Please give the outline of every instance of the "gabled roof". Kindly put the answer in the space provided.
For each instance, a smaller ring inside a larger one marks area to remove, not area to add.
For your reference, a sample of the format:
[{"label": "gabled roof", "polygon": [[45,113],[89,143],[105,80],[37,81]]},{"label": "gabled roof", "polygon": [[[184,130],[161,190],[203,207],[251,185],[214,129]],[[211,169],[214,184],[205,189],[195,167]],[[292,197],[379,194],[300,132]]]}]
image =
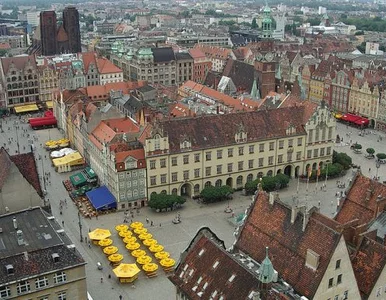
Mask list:
[{"label": "gabled roof", "polygon": [[381,244],[377,242],[366,237],[364,237],[352,260],[352,264],[358,287],[361,293],[365,298],[369,297],[375,286],[380,275],[386,264],[386,248]]},{"label": "gabled roof", "polygon": [[102,57],[104,58],[97,58],[97,65],[99,73],[100,74],[121,73],[122,71],[122,70],[116,66],[110,61],[106,58]]},{"label": "gabled roof", "polygon": [[88,70],[91,63],[93,63],[97,68],[96,59],[96,53],[94,52],[84,52],[86,53],[82,53],[82,57],[84,68],[85,73],[88,73]]},{"label": "gabled roof", "polygon": [[63,90],[62,93],[63,102],[66,103],[72,103],[78,100],[79,99],[86,99],[87,97],[87,92],[85,88],[79,88],[75,90]]},{"label": "gabled roof", "polygon": [[[142,147],[141,149],[137,149],[125,151],[116,152],[115,155],[115,159],[116,163],[124,162],[128,157],[132,157],[136,159],[137,160],[141,160],[145,161],[145,155],[144,150]],[[145,165],[141,166],[144,167],[145,167]]]},{"label": "gabled roof", "polygon": [[222,75],[231,78],[236,87],[240,91],[245,91],[250,94],[253,84],[253,82],[256,78],[254,66],[237,60],[228,59],[223,71]]},{"label": "gabled roof", "polygon": [[[182,260],[178,265],[173,274],[169,279],[181,290],[187,295],[189,299],[218,299],[221,295],[226,299],[247,299],[251,293],[258,291],[259,283],[255,276],[235,260],[225,249],[224,243],[208,228],[205,227],[200,229],[182,256]],[[202,291],[202,296],[197,295]]]},{"label": "gabled roof", "polygon": [[176,102],[178,103],[172,104],[169,107],[169,114],[174,117],[182,117],[193,116],[195,115],[193,111],[187,106],[184,104],[180,102]]},{"label": "gabled roof", "polygon": [[[303,224],[304,214],[300,215],[298,214],[293,224],[291,222],[291,208],[279,201],[275,201],[271,204],[267,193],[263,192],[259,192],[252,208],[245,221],[238,238],[235,247],[250,256],[258,262],[262,262],[265,257],[265,247],[269,247],[270,258],[274,267],[283,279],[293,287],[296,292],[310,299],[313,298],[321,281],[333,254],[342,235],[329,226],[329,222],[325,222],[323,217],[319,218],[320,214],[314,211],[309,216],[308,222],[303,232]],[[319,255],[319,263],[316,271],[306,266],[306,259],[308,248]]]},{"label": "gabled roof", "polygon": [[17,69],[20,70],[24,70],[24,69],[28,62],[31,64],[32,68],[36,68],[36,64],[35,57],[32,55],[26,56],[28,55],[22,55],[24,56],[6,57],[2,57],[1,60],[2,65],[4,73],[5,74],[7,74],[9,70],[10,64],[14,64]]},{"label": "gabled roof", "polygon": [[379,195],[381,199],[386,199],[386,185],[357,173],[347,194],[341,206],[341,208],[335,218],[339,223],[344,224],[353,220],[358,219],[360,225],[367,224],[375,218],[377,214],[377,204]]},{"label": "gabled roof", "polygon": [[173,49],[170,47],[165,47],[161,48],[151,48],[152,54],[153,52],[154,62],[157,63],[168,62],[176,60],[175,59],[175,55]]},{"label": "gabled roof", "polygon": [[59,28],[57,34],[57,42],[61,42],[68,41],[68,35],[64,28],[63,23]]},{"label": "gabled roof", "polygon": [[[198,117],[188,118],[175,118],[167,120],[161,120],[158,125],[169,138],[170,152],[180,152],[181,133],[189,137],[193,150],[216,148],[222,146],[231,145],[235,145],[235,135],[242,126],[247,133],[249,142],[286,136],[286,131],[292,124],[296,129],[296,135],[304,135],[305,131],[302,123],[304,110],[304,107],[291,107],[272,110],[266,110],[247,112],[243,112],[220,115],[202,115]],[[291,123],[287,120],[292,120]]]},{"label": "gabled roof", "polygon": [[3,147],[0,150],[0,191],[3,186],[9,174],[13,162],[15,164],[19,171],[23,176],[36,191],[39,196],[43,198],[43,194],[39,179],[39,176],[34,156],[32,152],[10,156]]}]

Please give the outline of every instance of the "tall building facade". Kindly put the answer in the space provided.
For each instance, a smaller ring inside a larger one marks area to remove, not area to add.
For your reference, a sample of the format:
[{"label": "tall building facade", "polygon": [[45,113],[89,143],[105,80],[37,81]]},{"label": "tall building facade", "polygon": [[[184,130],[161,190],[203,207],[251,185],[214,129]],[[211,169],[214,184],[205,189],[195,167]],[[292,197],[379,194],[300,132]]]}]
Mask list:
[{"label": "tall building facade", "polygon": [[68,45],[69,49],[68,49],[70,53],[76,53],[81,52],[81,40],[80,36],[79,15],[78,11],[75,7],[71,6],[70,7],[66,7],[63,12],[63,24],[64,28],[67,33],[68,37]]},{"label": "tall building facade", "polygon": [[40,25],[41,43],[41,47],[42,55],[48,56],[51,55],[55,55],[57,50],[56,49],[57,40],[56,42],[57,34],[57,22],[56,13],[53,11],[44,11],[40,13]]}]

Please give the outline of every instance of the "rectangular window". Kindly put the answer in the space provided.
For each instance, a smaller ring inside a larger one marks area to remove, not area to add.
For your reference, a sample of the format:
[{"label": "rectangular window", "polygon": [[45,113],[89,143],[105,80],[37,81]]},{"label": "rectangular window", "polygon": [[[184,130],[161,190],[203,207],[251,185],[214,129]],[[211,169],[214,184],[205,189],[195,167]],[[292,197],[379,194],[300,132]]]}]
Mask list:
[{"label": "rectangular window", "polygon": [[263,143],[261,144],[259,144],[259,150],[260,154],[262,152],[264,152],[264,150],[265,144]]},{"label": "rectangular window", "polygon": [[2,299],[8,297],[12,296],[11,295],[11,291],[9,287],[7,286],[5,287],[0,288],[0,298]]},{"label": "rectangular window", "polygon": [[320,149],[314,149],[313,157],[316,158],[314,157],[318,157],[318,150]]},{"label": "rectangular window", "polygon": [[184,155],[183,158],[183,163],[185,164],[189,164],[189,155]]},{"label": "rectangular window", "polygon": [[333,278],[330,278],[328,284],[328,288],[332,288],[333,286]]},{"label": "rectangular window", "polygon": [[254,164],[254,160],[252,159],[253,160],[249,160],[248,163],[248,168],[251,169],[255,166],[253,166]]},{"label": "rectangular window", "polygon": [[38,277],[40,278],[36,279],[35,284],[36,289],[39,289],[44,287],[48,285],[48,278],[46,277]]},{"label": "rectangular window", "polygon": [[238,152],[239,152],[239,156],[245,155],[244,154],[244,147],[239,147]]},{"label": "rectangular window", "polygon": [[228,172],[232,172],[233,170],[233,163],[228,163],[227,167],[228,171]]},{"label": "rectangular window", "polygon": [[59,293],[58,294],[58,300],[66,300],[67,299],[66,296],[66,292],[61,292]]},{"label": "rectangular window", "polygon": [[283,155],[281,154],[282,155],[278,155],[278,163],[282,163],[283,161]]},{"label": "rectangular window", "polygon": [[268,165],[273,165],[273,156],[270,156],[268,159]]},{"label": "rectangular window", "polygon": [[17,284],[17,294],[22,294],[30,291],[30,285],[28,281],[22,281]]},{"label": "rectangular window", "polygon": [[312,150],[307,150],[307,158],[311,158],[312,156]]},{"label": "rectangular window", "polygon": [[282,140],[280,141],[279,142],[279,149],[283,149],[284,147],[284,141]]},{"label": "rectangular window", "polygon": [[166,166],[166,159],[160,159],[160,166],[161,168],[165,168]]},{"label": "rectangular window", "polygon": [[206,161],[210,161],[211,159],[211,152],[206,152]]},{"label": "rectangular window", "polygon": [[200,154],[198,153],[194,155],[194,161],[196,162],[200,162]]},{"label": "rectangular window", "polygon": [[177,166],[177,157],[172,157],[171,160],[172,166]]},{"label": "rectangular window", "polygon": [[291,162],[292,160],[292,154],[294,153],[287,153],[287,162]]},{"label": "rectangular window", "polygon": [[320,151],[320,156],[324,156],[325,154],[325,148],[321,148]]},{"label": "rectangular window", "polygon": [[293,139],[289,139],[288,142],[288,147],[293,147]]},{"label": "rectangular window", "polygon": [[205,171],[206,176],[211,176],[211,167],[207,167],[206,166]]},{"label": "rectangular window", "polygon": [[166,174],[161,174],[160,179],[161,180],[161,184],[165,184],[166,182]]},{"label": "rectangular window", "polygon": [[188,180],[189,178],[189,170],[185,170],[183,173],[183,178],[184,180]]},{"label": "rectangular window", "polygon": [[325,154],[330,155],[331,153],[331,147],[327,147],[327,153]]},{"label": "rectangular window", "polygon": [[156,176],[150,176],[150,185],[152,186],[156,185]]},{"label": "rectangular window", "polygon": [[233,150],[234,149],[230,148],[228,150],[228,157],[233,157]]},{"label": "rectangular window", "polygon": [[300,151],[296,153],[296,160],[301,160],[301,151]]},{"label": "rectangular window", "polygon": [[222,159],[222,150],[217,150],[217,159]]},{"label": "rectangular window", "polygon": [[339,274],[337,278],[337,285],[341,284],[342,282],[342,274]]},{"label": "rectangular window", "polygon": [[310,129],[308,135],[309,133],[308,138],[308,143],[312,143],[313,135],[313,131],[314,130]]},{"label": "rectangular window", "polygon": [[156,161],[155,160],[151,160],[150,163],[150,169],[155,169],[156,167]]},{"label": "rectangular window", "polygon": [[62,271],[63,272],[59,272],[54,275],[54,283],[56,284],[64,282],[66,282],[67,278],[66,277],[66,273]]},{"label": "rectangular window", "polygon": [[328,140],[331,140],[332,139],[332,135],[333,127],[329,127],[328,130]]},{"label": "rectangular window", "polygon": [[243,161],[239,161],[238,164],[238,171],[242,171],[243,169]]},{"label": "rectangular window", "polygon": [[217,168],[217,174],[222,174],[222,165],[217,165],[216,170]]},{"label": "rectangular window", "polygon": [[254,145],[250,145],[249,148],[249,154],[253,154],[254,152]]},{"label": "rectangular window", "polygon": [[274,150],[274,142],[270,142],[269,145],[269,150],[272,151]]},{"label": "rectangular window", "polygon": [[264,158],[259,158],[258,162],[258,166],[261,167],[263,167],[264,163]]},{"label": "rectangular window", "polygon": [[194,169],[194,176],[195,178],[199,178],[200,176],[200,169],[198,168],[196,169]]},{"label": "rectangular window", "polygon": [[176,182],[178,179],[177,180],[178,176],[177,178],[177,172],[173,172],[172,174],[171,172],[172,182]]},{"label": "rectangular window", "polygon": [[298,138],[297,140],[297,144],[298,146],[302,146],[302,138]]}]

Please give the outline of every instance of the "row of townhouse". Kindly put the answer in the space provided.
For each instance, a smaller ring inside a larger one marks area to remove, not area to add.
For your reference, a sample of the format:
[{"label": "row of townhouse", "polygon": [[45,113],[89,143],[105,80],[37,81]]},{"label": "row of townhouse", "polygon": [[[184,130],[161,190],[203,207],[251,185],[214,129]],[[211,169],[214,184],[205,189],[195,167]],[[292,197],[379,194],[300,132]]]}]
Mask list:
[{"label": "row of townhouse", "polygon": [[15,107],[32,104],[46,103],[49,108],[51,108],[54,95],[65,89],[74,90],[84,87],[124,81],[122,70],[112,64],[108,59],[101,57],[97,57],[93,51],[88,53],[66,54],[49,57],[21,56],[1,58],[0,69],[1,84],[2,86],[0,107]]}]

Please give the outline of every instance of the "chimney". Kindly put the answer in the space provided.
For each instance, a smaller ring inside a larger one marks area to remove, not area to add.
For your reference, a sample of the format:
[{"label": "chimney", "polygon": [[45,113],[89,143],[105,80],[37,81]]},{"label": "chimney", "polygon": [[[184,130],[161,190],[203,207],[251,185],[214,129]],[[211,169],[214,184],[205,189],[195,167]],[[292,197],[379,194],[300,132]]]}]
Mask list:
[{"label": "chimney", "polygon": [[27,261],[29,260],[28,252],[26,251],[23,252],[24,256],[24,260]]},{"label": "chimney", "polygon": [[19,246],[24,245],[26,245],[26,243],[25,243],[22,230],[17,230],[16,234],[17,236],[17,241]]},{"label": "chimney", "polygon": [[16,231],[18,228],[16,217],[13,217],[13,226]]},{"label": "chimney", "polygon": [[309,219],[309,213],[306,207],[304,207],[303,222],[302,227],[302,231],[304,232],[308,223]]},{"label": "chimney", "polygon": [[298,207],[296,206],[292,206],[291,211],[291,224],[295,224],[293,223],[295,222],[298,210]]}]

